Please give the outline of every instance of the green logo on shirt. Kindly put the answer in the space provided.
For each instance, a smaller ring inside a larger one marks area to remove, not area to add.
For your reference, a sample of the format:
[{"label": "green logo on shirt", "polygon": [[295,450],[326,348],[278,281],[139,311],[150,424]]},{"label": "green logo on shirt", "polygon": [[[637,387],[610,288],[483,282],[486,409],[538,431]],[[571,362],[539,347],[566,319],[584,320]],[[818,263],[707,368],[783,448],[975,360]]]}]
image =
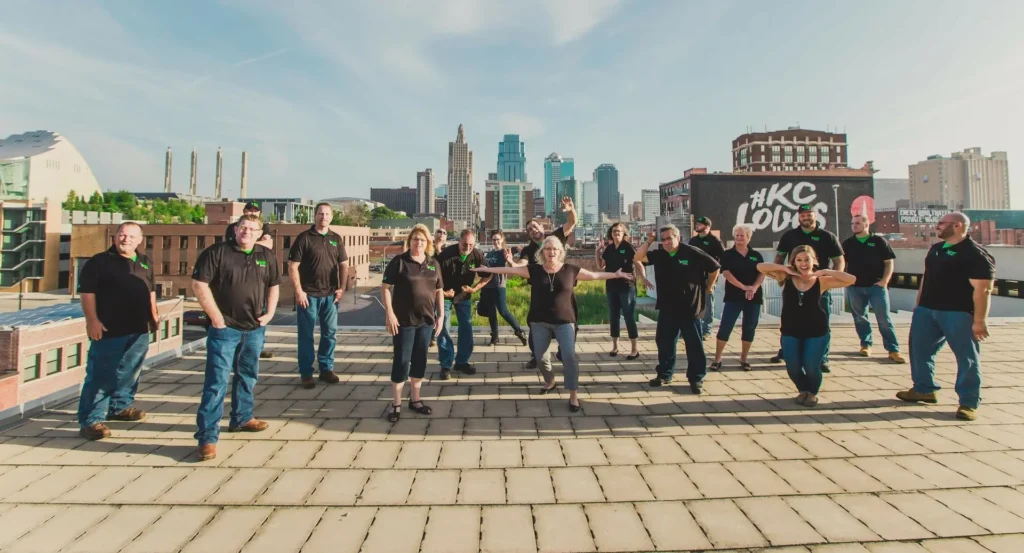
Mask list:
[{"label": "green logo on shirt", "polygon": [[256,260],[256,264],[261,267],[265,267],[267,264],[266,260],[261,259],[257,259],[259,260]]},{"label": "green logo on shirt", "polygon": [[337,247],[338,246],[338,242],[333,240],[330,241],[331,246]]},{"label": "green logo on shirt", "polygon": [[757,257],[753,256],[752,256],[748,258],[753,261],[759,261]]},{"label": "green logo on shirt", "polygon": [[620,254],[625,254],[626,252],[626,250],[624,249],[622,249],[620,250],[619,251]]},{"label": "green logo on shirt", "polygon": [[149,267],[148,265],[144,263],[140,263],[140,266],[144,269],[149,269]]},{"label": "green logo on shirt", "polygon": [[425,268],[430,271],[434,271],[436,270],[434,265],[429,265]]},{"label": "green logo on shirt", "polygon": [[820,237],[816,236],[812,236],[811,239],[811,240],[816,242],[819,241],[820,241]]},{"label": "green logo on shirt", "polygon": [[688,266],[688,259],[680,259],[679,262],[681,265]]},{"label": "green logo on shirt", "polygon": [[708,245],[710,244],[709,241],[703,241],[703,244],[707,246]]},{"label": "green logo on shirt", "polygon": [[866,245],[870,247],[875,247],[875,243],[871,242],[867,242]]},{"label": "green logo on shirt", "polygon": [[956,252],[952,250],[946,250],[947,255],[951,256],[955,256],[956,254]]}]

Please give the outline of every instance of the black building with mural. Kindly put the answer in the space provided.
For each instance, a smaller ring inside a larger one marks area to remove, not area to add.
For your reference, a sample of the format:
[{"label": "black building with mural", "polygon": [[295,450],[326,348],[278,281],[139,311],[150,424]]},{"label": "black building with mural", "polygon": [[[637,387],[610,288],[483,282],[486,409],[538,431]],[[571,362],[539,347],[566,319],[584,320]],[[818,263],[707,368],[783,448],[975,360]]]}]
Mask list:
[{"label": "black building with mural", "polygon": [[[784,232],[798,226],[798,205],[811,204],[817,212],[820,225],[844,238],[850,234],[851,215],[863,213],[874,221],[873,172],[869,166],[862,169],[849,169],[837,171],[774,173],[718,173],[689,175],[689,206],[692,217],[706,216],[712,219],[714,228],[724,241],[731,241],[732,227],[741,223],[751,225],[754,231],[751,247],[767,249],[775,246]],[[838,209],[838,233],[837,228],[837,205]]]}]

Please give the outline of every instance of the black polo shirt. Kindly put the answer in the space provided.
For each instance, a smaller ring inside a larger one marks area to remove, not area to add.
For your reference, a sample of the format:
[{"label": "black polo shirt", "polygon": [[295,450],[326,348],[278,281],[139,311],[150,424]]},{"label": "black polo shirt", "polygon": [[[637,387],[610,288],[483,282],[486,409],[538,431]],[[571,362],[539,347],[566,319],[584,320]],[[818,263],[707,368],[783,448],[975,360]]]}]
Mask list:
[{"label": "black polo shirt", "polygon": [[[529,264],[536,264],[537,262],[536,257],[542,244],[531,241],[519,252],[519,260],[526,259]],[[556,236],[564,246],[568,239],[564,232],[563,227],[560,226],[547,236]]]},{"label": "black polo shirt", "polygon": [[290,249],[288,261],[299,263],[299,274],[302,290],[308,294],[319,297],[325,297],[333,295],[335,291],[342,288],[340,264],[348,259],[344,242],[340,235],[329,230],[325,234],[321,234],[313,227],[297,235]]},{"label": "black polo shirt", "polygon": [[[225,241],[230,244],[236,243],[235,227],[238,225],[237,221],[228,225],[226,229],[225,236]],[[271,235],[271,230],[269,224],[264,223],[260,240],[263,236],[267,236]]]},{"label": "black polo shirt", "polygon": [[[748,249],[745,256],[741,254],[733,247],[723,252],[720,262],[722,271],[727,271],[743,285],[753,285],[760,274],[756,264],[765,262],[762,254],[756,250]],[[738,302],[759,304],[763,303],[763,287],[758,287],[752,300],[747,300],[745,291],[735,286],[726,279],[724,302]]]},{"label": "black polo shirt", "polygon": [[706,237],[702,237],[698,235],[692,237],[689,241],[689,245],[702,250],[717,261],[720,261],[724,251],[724,247],[720,239],[714,235],[709,233]]},{"label": "black polo shirt", "polygon": [[256,244],[248,255],[235,244],[225,243],[212,245],[201,253],[196,263],[192,279],[209,284],[217,306],[223,315],[227,326],[240,330],[255,330],[260,326],[258,318],[264,314],[269,288],[280,284],[281,269],[272,249]]},{"label": "black polo shirt", "polygon": [[801,226],[784,233],[780,240],[777,251],[787,257],[797,246],[804,245],[810,246],[814,251],[819,262],[814,266],[815,270],[829,267],[831,257],[843,257],[843,251],[836,235],[823,229],[818,224],[813,231],[808,233],[803,231]]},{"label": "black polo shirt", "polygon": [[443,288],[441,273],[434,257],[426,256],[423,263],[416,262],[408,251],[393,257],[383,272],[383,283],[391,286],[392,300],[392,309],[401,326],[433,325],[435,321],[435,313],[436,291]]},{"label": "black polo shirt", "polygon": [[673,256],[663,249],[647,251],[647,264],[654,266],[655,272],[657,299],[656,306],[658,310],[671,310],[675,316],[685,319],[699,318],[704,312],[704,297],[707,284],[707,274],[719,269],[719,263],[700,249],[681,243]]},{"label": "black polo shirt", "polygon": [[95,294],[97,317],[107,330],[103,332],[103,338],[111,338],[149,332],[149,323],[152,319],[151,294],[155,289],[154,282],[154,273],[149,258],[143,254],[136,254],[135,260],[121,256],[114,246],[106,251],[95,255],[87,261],[80,272],[78,293],[83,294]]},{"label": "black polo shirt", "polygon": [[882,236],[870,235],[862,241],[855,235],[845,240],[842,245],[846,262],[845,272],[856,276],[855,287],[871,287],[880,281],[884,274],[884,261],[895,259],[895,255],[889,244]]},{"label": "black polo shirt", "polygon": [[463,257],[459,250],[459,244],[453,244],[445,248],[436,258],[439,264],[445,290],[455,290],[455,296],[450,300],[454,303],[469,300],[472,295],[461,291],[462,286],[472,286],[479,275],[470,269],[488,266],[481,251],[475,248]]},{"label": "black polo shirt", "polygon": [[995,261],[986,249],[968,237],[949,248],[943,241],[933,245],[928,252],[925,263],[924,285],[922,289],[919,305],[930,309],[974,313],[973,290],[970,280],[993,280],[995,276]]},{"label": "black polo shirt", "polygon": [[[602,254],[606,272],[613,272],[621,270],[629,274],[634,273],[634,265],[633,265],[636,249],[630,242],[623,240],[617,248],[612,242],[606,246]],[[614,290],[617,289],[627,289],[636,285],[632,280],[622,279],[610,279],[606,281],[606,288]]]}]

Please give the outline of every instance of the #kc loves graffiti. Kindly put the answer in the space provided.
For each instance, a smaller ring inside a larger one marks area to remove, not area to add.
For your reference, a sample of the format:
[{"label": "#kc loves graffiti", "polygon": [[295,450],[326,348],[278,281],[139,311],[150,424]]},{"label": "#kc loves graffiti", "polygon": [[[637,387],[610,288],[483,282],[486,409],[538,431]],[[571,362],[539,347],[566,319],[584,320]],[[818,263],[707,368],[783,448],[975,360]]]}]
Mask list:
[{"label": "#kc loves graffiti", "polygon": [[755,230],[762,230],[770,227],[773,233],[797,227],[799,223],[797,211],[799,204],[811,204],[819,216],[818,221],[823,228],[826,223],[825,215],[828,211],[828,203],[824,201],[816,201],[818,197],[815,184],[808,182],[777,184],[759,189],[752,193],[749,200],[739,204],[736,216],[736,224],[748,224]]}]

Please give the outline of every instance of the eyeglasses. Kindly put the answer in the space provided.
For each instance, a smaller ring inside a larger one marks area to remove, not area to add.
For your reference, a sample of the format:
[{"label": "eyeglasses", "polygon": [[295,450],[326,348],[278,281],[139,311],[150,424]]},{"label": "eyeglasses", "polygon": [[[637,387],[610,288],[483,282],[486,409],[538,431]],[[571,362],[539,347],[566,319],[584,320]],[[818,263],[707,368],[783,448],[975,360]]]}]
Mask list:
[{"label": "eyeglasses", "polygon": [[243,233],[247,233],[251,234],[259,232],[263,231],[261,230],[263,229],[244,226],[238,226],[240,227],[236,227]]}]

